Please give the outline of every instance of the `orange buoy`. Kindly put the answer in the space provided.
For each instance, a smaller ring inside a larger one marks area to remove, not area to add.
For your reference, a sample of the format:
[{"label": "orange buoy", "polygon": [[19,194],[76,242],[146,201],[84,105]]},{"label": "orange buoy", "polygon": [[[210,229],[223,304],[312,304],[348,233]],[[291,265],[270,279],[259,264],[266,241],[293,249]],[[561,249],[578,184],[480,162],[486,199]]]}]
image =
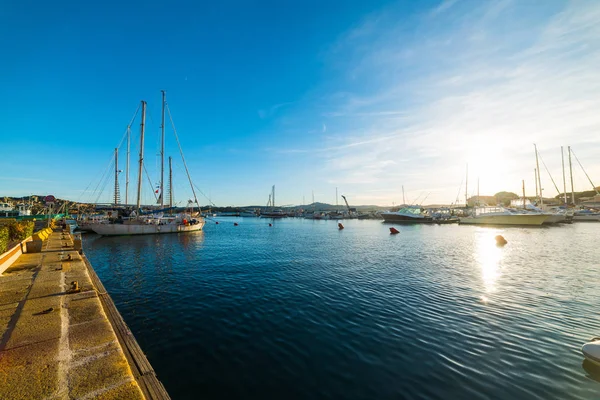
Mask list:
[{"label": "orange buoy", "polygon": [[396,234],[400,233],[396,228],[392,227],[390,227],[389,230],[390,230],[390,234]]},{"label": "orange buoy", "polygon": [[238,226],[238,223],[234,223],[234,226]]},{"label": "orange buoy", "polygon": [[501,235],[498,235],[495,237],[496,243],[499,246],[503,246],[507,244],[507,240]]},{"label": "orange buoy", "polygon": [[341,230],[345,228],[344,227],[342,223],[338,223],[338,227],[340,231]]},{"label": "orange buoy", "polygon": [[269,223],[269,226],[272,227],[272,223]]}]

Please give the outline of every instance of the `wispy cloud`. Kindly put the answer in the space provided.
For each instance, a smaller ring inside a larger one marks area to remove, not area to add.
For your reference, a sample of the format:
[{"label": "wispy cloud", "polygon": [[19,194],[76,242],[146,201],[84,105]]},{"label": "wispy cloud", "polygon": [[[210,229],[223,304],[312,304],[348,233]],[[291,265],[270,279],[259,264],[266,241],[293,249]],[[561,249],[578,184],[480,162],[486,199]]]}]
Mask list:
[{"label": "wispy cloud", "polygon": [[[536,15],[525,14],[518,2],[502,1],[458,9],[459,3],[446,0],[434,10],[438,19],[444,18],[451,7],[453,12],[445,30],[424,20],[417,28],[418,38],[403,34],[408,28],[401,22],[376,28],[378,22],[391,20],[380,13],[343,38],[344,42],[335,46],[333,57],[342,57],[344,48],[348,60],[359,60],[348,67],[344,91],[329,96],[327,104],[331,107],[322,116],[336,119],[335,128],[315,153],[325,153],[321,165],[329,171],[328,181],[358,184],[357,190],[365,190],[376,185],[428,187],[437,192],[430,200],[437,202],[452,200],[463,177],[466,163],[470,163],[471,177],[480,177],[482,191],[489,193],[505,189],[519,190],[521,179],[527,179],[533,188],[533,142],[537,143],[546,155],[548,165],[557,180],[560,173],[560,145],[572,144],[589,161],[600,148],[600,137],[596,134],[600,127],[600,37],[600,2],[565,2],[562,9],[546,10]],[[600,175],[600,166],[589,162],[588,172]],[[362,78],[368,85],[349,85]]]}]

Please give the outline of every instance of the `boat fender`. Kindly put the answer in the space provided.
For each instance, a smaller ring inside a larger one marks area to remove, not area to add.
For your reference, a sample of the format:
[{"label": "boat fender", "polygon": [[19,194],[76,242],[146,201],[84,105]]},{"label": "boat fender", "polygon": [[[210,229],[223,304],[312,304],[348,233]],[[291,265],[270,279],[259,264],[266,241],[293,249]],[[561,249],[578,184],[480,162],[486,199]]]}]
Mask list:
[{"label": "boat fender", "polygon": [[338,229],[340,230],[344,229],[344,227],[342,223],[338,223]]},{"label": "boat fender", "polygon": [[234,226],[238,226],[238,223],[234,223]]},{"label": "boat fender", "polygon": [[390,230],[390,234],[396,234],[400,233],[396,228],[392,227],[390,227],[389,230]]},{"label": "boat fender", "polygon": [[495,237],[496,243],[499,246],[503,246],[507,244],[507,240],[501,235],[498,235]]}]

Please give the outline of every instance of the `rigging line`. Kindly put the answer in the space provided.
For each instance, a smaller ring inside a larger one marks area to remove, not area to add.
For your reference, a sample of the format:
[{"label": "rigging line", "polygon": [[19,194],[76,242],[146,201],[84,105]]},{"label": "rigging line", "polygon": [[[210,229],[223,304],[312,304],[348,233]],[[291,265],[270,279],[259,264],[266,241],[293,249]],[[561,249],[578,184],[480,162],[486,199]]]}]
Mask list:
[{"label": "rigging line", "polygon": [[102,182],[106,179],[105,178],[110,170],[112,169],[114,161],[114,156],[111,158],[107,167],[101,176],[95,188],[91,194],[92,198],[95,195]]},{"label": "rigging line", "polygon": [[[98,184],[102,183],[101,189],[99,192],[95,202],[97,204],[111,176],[111,174],[106,174],[102,181]],[[111,163],[111,167],[115,164]]]},{"label": "rigging line", "polygon": [[458,204],[459,200],[459,198],[462,187],[464,181],[464,177],[461,181],[455,201],[452,205],[457,204]]},{"label": "rigging line", "polygon": [[[77,201],[78,203],[79,201],[87,191],[91,185],[95,182],[98,177],[97,175],[96,179],[91,180],[86,188],[80,195]],[[107,168],[107,170],[109,170],[113,160],[114,160],[114,154],[113,154],[110,159],[109,164]],[[105,170],[103,174],[102,174],[100,179],[103,179],[104,174],[106,174],[106,172]],[[92,191],[92,196],[94,195],[95,191],[95,189],[93,193]]]},{"label": "rigging line", "polygon": [[593,183],[585,170],[577,157],[574,152],[572,148],[571,147],[571,152],[574,156],[584,173],[588,180],[592,186],[593,190],[597,193],[595,194],[600,194]]},{"label": "rigging line", "polygon": [[122,145],[127,136],[127,133],[134,121],[138,113],[141,106],[141,103],[139,103],[137,108],[126,129],[117,148],[121,148]]},{"label": "rigging line", "polygon": [[544,161],[538,149],[538,155],[550,178],[556,190],[559,195],[563,193],[558,189],[558,188],[552,176],[549,171],[549,170]]},{"label": "rigging line", "polygon": [[[152,192],[155,198],[155,201],[158,201],[158,197],[156,195],[154,187],[152,183],[145,164],[143,164],[144,172],[145,170],[146,174],[149,184],[152,189]],[[162,196],[162,193],[161,194]]]},{"label": "rigging line", "polygon": [[[215,203],[212,202],[211,198],[204,193],[195,183],[193,183],[194,187],[199,191],[202,196],[203,196],[208,200],[209,204],[215,207],[217,207]],[[177,164],[174,165],[179,169],[182,169],[180,168],[182,167]]]},{"label": "rigging line", "polygon": [[198,206],[199,210],[200,209],[200,205],[199,204],[191,177],[186,163],[185,160],[183,152],[175,127],[168,103],[165,102],[165,107],[169,115],[169,117],[177,143],[179,148],[182,159],[186,172],[189,181],[194,197],[195,202]]},{"label": "rigging line", "polygon": [[213,203],[209,197],[205,194],[202,191],[198,186],[194,184],[194,185],[199,192],[207,199],[212,206],[217,207],[215,203]]}]

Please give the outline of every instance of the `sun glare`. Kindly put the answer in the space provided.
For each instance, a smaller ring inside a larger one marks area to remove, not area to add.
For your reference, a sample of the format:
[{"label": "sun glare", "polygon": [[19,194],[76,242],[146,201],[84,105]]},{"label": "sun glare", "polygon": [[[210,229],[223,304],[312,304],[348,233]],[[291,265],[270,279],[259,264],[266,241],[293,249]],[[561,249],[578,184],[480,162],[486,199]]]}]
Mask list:
[{"label": "sun glare", "polygon": [[497,281],[501,275],[501,269],[502,249],[497,247],[495,237],[498,233],[496,230],[492,231],[485,231],[481,230],[477,235],[475,253],[475,257],[481,268],[481,275],[486,294],[489,293],[493,293],[496,289],[496,285]]}]

